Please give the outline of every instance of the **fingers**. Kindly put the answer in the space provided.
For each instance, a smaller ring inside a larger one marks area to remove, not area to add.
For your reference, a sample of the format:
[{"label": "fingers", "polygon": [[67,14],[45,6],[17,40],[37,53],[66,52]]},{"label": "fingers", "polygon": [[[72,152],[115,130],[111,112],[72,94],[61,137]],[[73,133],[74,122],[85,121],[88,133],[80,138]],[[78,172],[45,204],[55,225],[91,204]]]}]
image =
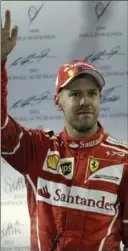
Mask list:
[{"label": "fingers", "polygon": [[8,10],[6,10],[5,15],[5,21],[4,28],[2,28],[2,34],[3,40],[7,40],[8,39],[14,42],[14,45],[17,39],[18,33],[18,26],[16,26],[12,29],[11,34],[10,36],[10,32],[11,20],[10,16],[11,18],[10,11]]},{"label": "fingers", "polygon": [[6,10],[5,15],[5,23],[4,28],[6,32],[6,33],[10,33],[10,28],[11,22],[10,15],[10,11],[8,10]]},{"label": "fingers", "polygon": [[18,35],[18,26],[16,26],[12,29],[11,36],[11,40],[16,40]]}]

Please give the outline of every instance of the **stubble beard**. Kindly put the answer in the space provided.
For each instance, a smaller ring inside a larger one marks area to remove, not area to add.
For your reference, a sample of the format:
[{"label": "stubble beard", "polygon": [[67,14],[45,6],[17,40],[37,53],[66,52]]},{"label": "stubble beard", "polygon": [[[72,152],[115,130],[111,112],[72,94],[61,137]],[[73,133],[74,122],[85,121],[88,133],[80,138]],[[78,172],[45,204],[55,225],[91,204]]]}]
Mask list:
[{"label": "stubble beard", "polygon": [[71,118],[70,124],[72,127],[72,128],[81,133],[85,133],[89,132],[94,128],[97,123],[97,116],[94,117],[94,118],[89,121],[88,120],[86,121],[85,119],[85,122],[76,121],[72,119]]},{"label": "stubble beard", "polygon": [[72,124],[72,127],[77,131],[81,133],[86,133],[90,131],[90,129],[91,131],[94,126],[95,124],[96,123],[89,125],[78,125],[74,124],[76,125]]}]

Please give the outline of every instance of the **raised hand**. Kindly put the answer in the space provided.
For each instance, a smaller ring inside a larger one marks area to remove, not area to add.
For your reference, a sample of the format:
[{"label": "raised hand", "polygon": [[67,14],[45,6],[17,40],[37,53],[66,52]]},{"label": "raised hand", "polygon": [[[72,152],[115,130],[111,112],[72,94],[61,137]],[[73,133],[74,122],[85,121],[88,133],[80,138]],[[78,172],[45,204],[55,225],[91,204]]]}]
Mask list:
[{"label": "raised hand", "polygon": [[3,28],[1,23],[1,61],[5,60],[9,54],[10,54],[14,47],[15,47],[18,34],[18,26],[14,26],[12,30],[10,30],[11,28],[10,29],[11,23],[11,18],[10,11],[8,10],[6,10],[5,15],[5,23]]}]

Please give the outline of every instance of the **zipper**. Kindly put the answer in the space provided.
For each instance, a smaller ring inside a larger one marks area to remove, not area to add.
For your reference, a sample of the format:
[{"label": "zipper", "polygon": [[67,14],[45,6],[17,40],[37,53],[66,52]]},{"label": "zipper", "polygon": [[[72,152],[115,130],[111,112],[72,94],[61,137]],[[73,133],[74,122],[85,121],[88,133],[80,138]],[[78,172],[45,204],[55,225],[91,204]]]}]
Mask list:
[{"label": "zipper", "polygon": [[55,251],[55,249],[57,246],[57,244],[60,239],[63,235],[63,232],[59,233],[58,233],[54,241],[51,249],[49,250],[51,251]]}]

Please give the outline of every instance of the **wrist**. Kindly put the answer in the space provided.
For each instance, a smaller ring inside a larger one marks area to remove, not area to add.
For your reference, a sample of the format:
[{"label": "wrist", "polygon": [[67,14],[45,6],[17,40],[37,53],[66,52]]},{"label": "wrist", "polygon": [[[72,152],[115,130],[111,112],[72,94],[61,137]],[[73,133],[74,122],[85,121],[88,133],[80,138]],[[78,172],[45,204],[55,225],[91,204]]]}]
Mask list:
[{"label": "wrist", "polygon": [[7,58],[1,58],[1,68],[4,68],[7,60]]},{"label": "wrist", "polygon": [[7,60],[7,57],[2,57],[1,59],[1,63]]},{"label": "wrist", "polygon": [[1,55],[1,64],[2,62],[7,60],[7,55]]}]

